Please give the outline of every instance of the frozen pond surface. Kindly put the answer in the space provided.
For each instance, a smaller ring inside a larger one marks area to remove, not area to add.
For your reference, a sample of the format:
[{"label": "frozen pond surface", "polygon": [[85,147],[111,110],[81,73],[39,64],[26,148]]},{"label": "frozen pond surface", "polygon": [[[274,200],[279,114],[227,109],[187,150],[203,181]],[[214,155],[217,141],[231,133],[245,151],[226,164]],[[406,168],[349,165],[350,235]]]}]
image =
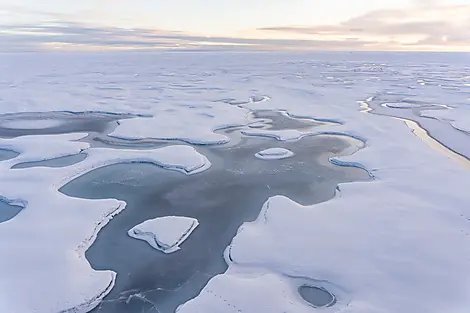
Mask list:
[{"label": "frozen pond surface", "polygon": [[64,167],[78,163],[86,159],[87,155],[84,153],[79,153],[79,154],[51,159],[49,160],[39,161],[20,163],[17,164],[12,167],[14,169],[27,168],[43,166],[46,167],[53,167],[55,168]]},{"label": "frozen pond surface", "polygon": [[[225,143],[225,145],[234,145],[238,143],[241,137],[240,131],[244,130],[246,131],[253,130],[284,131],[293,129],[306,132],[319,129],[319,127],[329,125],[339,125],[340,123],[329,121],[322,121],[311,118],[291,116],[282,110],[255,110],[248,113],[248,119],[243,125],[237,126],[231,126],[214,131],[217,133],[228,134],[231,139],[230,142]],[[85,140],[95,147],[131,148],[138,149],[146,149],[165,146],[172,144],[188,144],[187,141],[177,138],[169,140],[168,139],[150,138],[135,139],[129,140],[106,135],[102,133],[93,133]],[[193,142],[192,145],[209,146],[220,145],[220,143],[201,143]]]},{"label": "frozen pond surface", "polygon": [[419,102],[413,101],[411,97],[392,93],[383,93],[375,96],[369,103],[371,109],[373,114],[385,115],[410,120],[415,121],[429,133],[429,135],[454,152],[459,154],[470,160],[470,138],[469,133],[455,129],[448,121],[442,121],[436,118],[422,116],[422,111],[445,111],[450,109],[443,105],[434,105],[428,102]]},{"label": "frozen pond surface", "polygon": [[8,160],[13,158],[19,155],[18,154],[18,153],[13,151],[2,149],[0,149],[0,161]]},{"label": "frozen pond surface", "polygon": [[[348,141],[340,137],[323,135],[319,136],[309,136],[294,142],[284,142],[262,137],[243,137],[237,146],[198,147],[199,151],[208,157],[213,165],[210,169],[194,176],[188,176],[146,164],[130,164],[115,165],[96,170],[77,179],[62,188],[61,192],[71,196],[96,199],[105,198],[115,198],[126,201],[128,207],[117,216],[99,233],[98,238],[85,255],[96,270],[112,270],[118,273],[116,284],[112,291],[94,312],[107,313],[142,312],[173,313],[177,306],[196,296],[212,277],[225,271],[227,267],[222,253],[230,243],[242,223],[256,219],[265,201],[273,195],[284,195],[304,204],[311,204],[325,201],[333,197],[337,185],[344,182],[369,179],[369,174],[362,169],[334,166],[327,161],[329,157],[341,155],[344,149],[354,149],[349,144],[359,144],[354,140]],[[127,230],[149,219],[173,215],[197,218],[199,225],[181,246],[181,250],[169,255],[156,251],[143,242],[136,241],[127,235]],[[279,147],[291,150],[296,156],[287,159],[267,161],[256,158],[255,153],[273,146]],[[286,118],[273,114],[271,122]]]},{"label": "frozen pond surface", "polygon": [[0,199],[0,223],[7,221],[13,218],[18,214],[20,213],[23,208],[20,206],[16,205],[12,205]]},{"label": "frozen pond surface", "polygon": [[322,288],[309,286],[301,286],[299,289],[299,293],[303,299],[311,304],[315,307],[324,307],[333,305],[335,300],[334,295]]},{"label": "frozen pond surface", "polygon": [[132,115],[120,115],[107,113],[95,112],[71,113],[73,112],[41,112],[37,113],[26,113],[6,114],[0,115],[0,137],[9,138],[32,134],[36,135],[69,133],[76,132],[97,132],[101,133],[110,131],[118,125],[116,121],[134,116]]}]

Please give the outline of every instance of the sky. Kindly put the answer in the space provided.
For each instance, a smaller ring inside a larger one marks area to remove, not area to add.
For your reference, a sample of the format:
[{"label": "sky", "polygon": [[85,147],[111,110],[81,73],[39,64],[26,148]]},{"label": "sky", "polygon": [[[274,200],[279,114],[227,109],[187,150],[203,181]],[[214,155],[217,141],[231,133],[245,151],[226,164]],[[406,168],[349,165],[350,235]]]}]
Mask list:
[{"label": "sky", "polygon": [[276,0],[83,0],[79,1],[65,0],[0,0],[0,51],[74,50],[179,49],[251,49],[274,50],[385,50],[421,51],[470,51],[470,0]]}]

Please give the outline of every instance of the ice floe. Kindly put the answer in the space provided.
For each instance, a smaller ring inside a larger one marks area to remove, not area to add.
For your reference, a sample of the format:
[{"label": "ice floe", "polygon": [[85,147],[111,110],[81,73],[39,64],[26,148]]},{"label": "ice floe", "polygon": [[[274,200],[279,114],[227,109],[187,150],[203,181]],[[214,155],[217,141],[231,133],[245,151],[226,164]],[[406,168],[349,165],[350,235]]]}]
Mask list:
[{"label": "ice floe", "polygon": [[[460,307],[466,307],[469,303],[465,295],[468,291],[467,276],[461,277],[462,272],[468,273],[468,264],[465,260],[470,254],[468,247],[468,237],[470,225],[461,215],[469,214],[466,203],[470,200],[464,191],[470,180],[470,175],[457,164],[428,147],[405,128],[400,127],[400,121],[366,116],[348,124],[356,127],[359,123],[368,139],[366,147],[353,155],[341,158],[342,162],[358,163],[375,172],[376,181],[370,182],[341,184],[336,198],[313,206],[302,206],[285,197],[276,197],[269,199],[257,221],[243,225],[228,251],[232,272],[260,269],[288,276],[304,276],[333,283],[348,292],[336,295],[339,302],[332,307],[341,312],[415,312],[423,309],[428,312],[440,312],[451,303]],[[390,140],[394,136],[400,136],[400,146]],[[443,184],[453,192],[443,193]],[[257,308],[255,304],[246,310]],[[417,172],[415,168],[426,168]]]},{"label": "ice floe", "polygon": [[248,130],[241,131],[244,135],[251,136],[274,138],[281,141],[292,141],[299,140],[306,136],[315,134],[315,132],[304,132],[297,130],[293,129],[281,130],[273,130],[253,129]]},{"label": "ice floe", "polygon": [[15,158],[4,162],[4,164],[15,164],[34,161],[40,161],[73,155],[81,152],[91,147],[88,143],[77,141],[87,136],[87,134],[73,133],[75,134],[51,135],[36,135],[25,136],[9,139],[0,139],[0,148],[12,150],[20,154]]},{"label": "ice floe", "polygon": [[170,112],[156,115],[150,118],[134,118],[121,121],[119,126],[109,135],[121,139],[133,139],[148,138],[174,140],[178,140],[192,143],[203,144],[219,144],[228,142],[228,137],[222,134],[216,133],[214,131],[228,126],[237,125],[244,125],[248,123],[246,119],[248,111],[244,109],[222,103],[216,103],[210,107],[194,108],[175,108]]},{"label": "ice floe", "polygon": [[294,156],[293,152],[287,149],[281,148],[271,148],[259,152],[255,154],[256,157],[260,159],[268,160],[277,159],[281,159],[288,158]]},{"label": "ice floe", "polygon": [[396,103],[383,103],[382,105],[383,107],[394,108],[402,109],[417,108],[418,108],[424,105],[423,104],[415,103],[398,102]]},{"label": "ice floe", "polygon": [[146,241],[152,247],[165,253],[171,253],[180,249],[180,245],[185,241],[199,224],[197,219],[178,216],[168,216],[164,217],[148,220],[134,227],[128,231],[128,235],[134,238]]},{"label": "ice floe", "polygon": [[[75,140],[83,137],[82,133],[72,135],[38,136],[36,144],[29,136],[6,140],[0,140],[1,145],[16,149],[22,153],[17,158],[0,163],[0,195],[3,199],[19,199],[14,201],[9,200],[9,204],[20,203],[25,207],[15,217],[1,224],[0,229],[0,254],[9,258],[0,258],[0,288],[2,295],[0,299],[0,312],[26,313],[87,312],[97,305],[113,286],[116,275],[113,271],[96,271],[91,268],[84,254],[95,239],[99,230],[107,224],[111,218],[125,208],[125,202],[114,199],[94,200],[69,197],[57,191],[61,186],[78,176],[97,168],[111,164],[127,162],[146,162],[190,175],[206,169],[210,166],[209,161],[189,146],[170,146],[158,149],[136,151],[132,150],[94,149],[86,149],[88,157],[83,161],[64,168],[39,167],[22,169],[10,169],[16,162],[41,160],[74,153],[84,148],[84,143]],[[43,288],[46,281],[48,288]]]}]

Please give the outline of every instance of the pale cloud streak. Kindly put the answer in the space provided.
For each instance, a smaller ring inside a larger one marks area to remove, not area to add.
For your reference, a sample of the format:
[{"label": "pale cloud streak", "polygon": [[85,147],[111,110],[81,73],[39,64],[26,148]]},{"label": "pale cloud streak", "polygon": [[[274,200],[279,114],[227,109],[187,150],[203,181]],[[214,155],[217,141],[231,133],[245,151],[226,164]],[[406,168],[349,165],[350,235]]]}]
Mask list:
[{"label": "pale cloud streak", "polygon": [[470,51],[470,5],[456,5],[452,6],[440,5],[426,5],[422,2],[421,5],[407,10],[377,10],[346,21],[337,25],[299,26],[289,26],[269,27],[258,29],[259,33],[276,33],[276,37],[288,37],[293,35],[300,36],[299,38],[311,38],[328,40],[339,40],[343,38],[354,38],[361,41],[373,42],[364,49],[393,50],[447,50]]},{"label": "pale cloud streak", "polygon": [[[52,13],[35,11],[13,6],[0,8],[0,17],[16,16],[14,21],[2,17],[0,28],[0,51],[29,51],[57,49],[66,50],[145,49],[211,49],[306,50],[410,50],[453,51],[470,51],[470,5],[444,5],[421,0],[413,7],[408,9],[380,10],[373,11],[337,24],[326,25],[286,26],[265,27],[245,32],[235,36],[207,36],[179,31],[140,28],[136,29],[127,29],[102,25],[91,21],[98,18],[89,12],[90,21],[78,19],[75,15],[60,13]],[[36,19],[39,23],[30,23]]]},{"label": "pale cloud streak", "polygon": [[330,49],[341,50],[353,47],[357,48],[368,43],[360,41],[350,42],[345,41],[335,42],[318,40],[278,39],[245,38],[229,37],[210,37],[163,30],[137,29],[126,29],[111,27],[91,27],[74,23],[55,23],[51,25],[38,26],[34,25],[13,25],[0,27],[0,51],[23,50],[64,49],[96,49],[100,50],[113,49],[203,49],[224,49],[228,48],[245,49],[261,49],[265,50],[278,49],[310,49],[314,46],[318,49]]}]

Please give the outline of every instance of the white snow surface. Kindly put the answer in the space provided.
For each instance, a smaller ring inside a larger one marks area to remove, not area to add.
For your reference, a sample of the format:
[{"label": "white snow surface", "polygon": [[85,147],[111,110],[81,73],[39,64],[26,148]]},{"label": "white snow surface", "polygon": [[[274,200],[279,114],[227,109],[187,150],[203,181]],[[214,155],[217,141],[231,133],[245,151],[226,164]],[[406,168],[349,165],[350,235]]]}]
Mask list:
[{"label": "white snow surface", "polygon": [[[213,130],[229,125],[246,124],[244,118],[250,109],[285,110],[293,115],[342,121],[343,125],[322,127],[321,133],[345,133],[365,140],[365,147],[351,156],[339,159],[342,163],[360,164],[374,175],[374,181],[342,184],[333,199],[317,205],[303,206],[279,195],[267,200],[257,220],[242,226],[226,253],[228,271],[212,279],[198,297],[180,306],[178,313],[209,312],[311,312],[311,308],[297,295],[298,277],[333,292],[339,302],[321,311],[347,313],[464,313],[470,306],[470,192],[470,171],[451,158],[421,141],[403,121],[361,112],[358,102],[393,89],[408,98],[431,104],[447,105],[454,110],[435,110],[424,114],[448,114],[438,117],[465,131],[470,95],[468,60],[463,54],[299,53],[189,53],[5,54],[0,69],[0,113],[47,111],[100,111],[151,115],[153,117],[124,120],[112,135],[123,138],[169,138],[202,143],[224,142],[227,136]],[[1,146],[22,153],[16,159],[0,162],[0,196],[12,201],[25,200],[26,208],[14,218],[0,225],[0,312],[23,313],[47,313],[88,311],[108,292],[116,273],[92,270],[84,255],[99,229],[126,205],[117,199],[89,200],[66,197],[56,191],[64,183],[98,166],[130,160],[150,161],[189,173],[205,170],[210,162],[191,148],[171,147],[147,151],[93,149],[74,139],[84,134],[37,137],[37,144],[26,137],[0,141]],[[9,169],[22,158],[31,161],[77,153],[84,149],[88,156],[86,160],[65,168]],[[296,140],[307,134],[296,131],[276,131],[249,129],[245,134],[269,136],[282,140]],[[255,97],[266,96],[264,101],[248,101]]]},{"label": "white snow surface", "polygon": [[3,163],[18,164],[23,162],[40,161],[77,154],[89,148],[90,144],[77,141],[87,136],[87,134],[73,133],[72,134],[56,135],[46,135],[36,136],[32,135],[28,136],[23,136],[12,139],[0,139],[0,149],[11,150],[20,153],[16,158]]},{"label": "white snow surface", "polygon": [[306,136],[315,134],[317,132],[310,131],[304,132],[297,130],[293,129],[279,130],[273,130],[253,129],[249,129],[251,130],[242,131],[243,134],[249,136],[258,136],[265,137],[274,138],[281,141],[295,141],[300,139]]},{"label": "white snow surface", "polygon": [[254,155],[258,158],[266,160],[281,159],[288,158],[294,156],[293,152],[287,149],[281,148],[270,148],[259,152]]},{"label": "white snow surface", "polygon": [[[176,109],[156,115],[151,118],[137,118],[122,120],[120,124],[110,135],[114,137],[125,139],[153,138],[162,139],[177,139],[193,143],[204,143],[208,144],[219,143],[225,143],[229,141],[229,137],[213,132],[218,129],[233,125],[243,125],[247,123],[246,116],[247,112],[237,107],[227,105],[223,106],[220,103],[212,107],[203,108],[201,112],[195,113],[190,109]],[[149,127],[150,124],[155,127]]]},{"label": "white snow surface", "polygon": [[178,216],[166,216],[145,221],[129,230],[128,235],[134,238],[144,240],[154,248],[165,253],[172,253],[180,249],[180,245],[185,241],[199,224],[198,220],[193,218]]},{"label": "white snow surface", "polygon": [[409,108],[418,108],[422,106],[422,104],[416,103],[396,102],[398,103],[383,103],[382,106],[392,108],[404,108],[402,109]]},{"label": "white snow surface", "polygon": [[[289,278],[272,273],[245,273],[233,274],[231,267],[226,274],[217,276],[211,280],[198,297],[179,307],[178,312],[272,312],[281,313],[285,312],[306,313],[310,313],[314,310],[309,304],[302,300],[296,291],[297,287]],[[331,308],[321,308],[321,312],[336,312]]]},{"label": "white snow surface", "polygon": [[[49,136],[28,136],[5,140],[0,138],[0,145],[22,153],[16,159],[0,162],[0,196],[16,203],[22,203],[25,207],[15,218],[0,224],[0,270],[0,312],[26,313],[88,312],[109,292],[114,283],[116,273],[109,271],[94,271],[84,256],[85,251],[93,242],[99,230],[106,225],[111,218],[125,208],[125,203],[116,199],[92,200],[68,197],[57,191],[60,187],[77,177],[102,166],[118,163],[135,162],[147,162],[189,174],[197,173],[208,168],[211,162],[188,146],[170,146],[153,150],[118,150],[101,148],[87,149],[83,142],[73,141],[80,138],[84,134],[69,134]],[[80,163],[63,168],[40,167],[25,169],[10,169],[13,165],[26,161],[40,160],[73,154],[85,148],[88,157]]]}]

